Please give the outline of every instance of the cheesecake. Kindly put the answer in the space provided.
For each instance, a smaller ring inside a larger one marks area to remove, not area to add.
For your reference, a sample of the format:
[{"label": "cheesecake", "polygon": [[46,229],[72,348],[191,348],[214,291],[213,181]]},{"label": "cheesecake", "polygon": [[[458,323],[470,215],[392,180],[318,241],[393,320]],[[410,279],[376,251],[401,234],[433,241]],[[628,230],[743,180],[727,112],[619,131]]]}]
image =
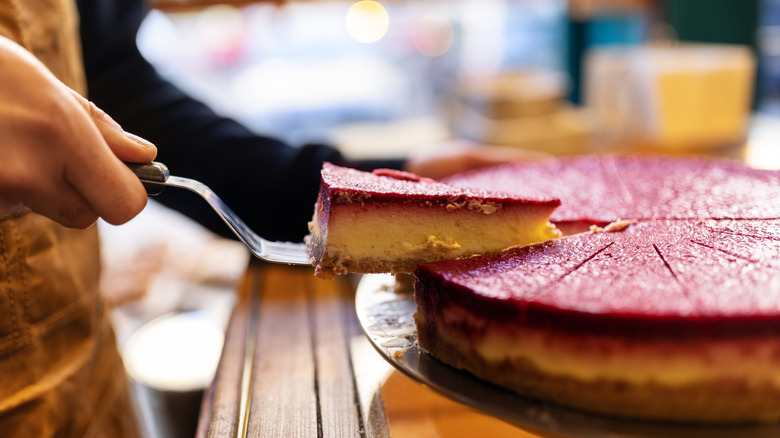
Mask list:
[{"label": "cheesecake", "polygon": [[422,262],[498,252],[508,247],[543,242],[557,237],[561,234],[549,221],[550,215],[561,202],[553,197],[526,198],[498,191],[457,187],[402,171],[383,169],[367,172],[325,163],[322,168],[320,189],[306,242],[317,276],[328,278],[334,275],[349,273],[410,273]]},{"label": "cheesecake", "polygon": [[[506,191],[523,197],[556,196],[563,201],[550,220],[575,234],[529,246],[510,248],[496,254],[422,263],[414,272],[418,344],[441,361],[529,397],[601,415],[642,420],[693,423],[780,422],[780,196],[780,172],[762,171],[724,160],[638,156],[589,156],[499,167],[455,176],[445,182],[465,188]],[[620,226],[603,226],[621,219]]]},{"label": "cheesecake", "polygon": [[521,197],[553,197],[561,200],[561,205],[551,215],[550,219],[560,230],[587,231],[593,225],[603,226],[620,219],[689,219],[712,218],[759,220],[765,218],[780,218],[780,179],[777,172],[754,169],[730,160],[698,158],[672,158],[650,155],[587,155],[577,157],[547,160],[518,164],[510,164],[462,173],[442,180],[442,182],[461,187],[486,190],[499,190]]}]

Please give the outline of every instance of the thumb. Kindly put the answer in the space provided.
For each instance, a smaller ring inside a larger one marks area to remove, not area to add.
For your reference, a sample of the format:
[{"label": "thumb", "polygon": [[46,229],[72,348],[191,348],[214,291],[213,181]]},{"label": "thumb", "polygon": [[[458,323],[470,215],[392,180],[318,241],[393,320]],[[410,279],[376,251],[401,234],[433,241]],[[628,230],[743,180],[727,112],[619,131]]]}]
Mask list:
[{"label": "thumb", "polygon": [[124,131],[118,123],[92,102],[86,99],[75,91],[71,90],[71,93],[78,104],[84,108],[84,109],[91,118],[109,147],[120,160],[128,162],[143,163],[152,161],[156,157],[157,151],[155,146],[150,142],[133,134]]}]

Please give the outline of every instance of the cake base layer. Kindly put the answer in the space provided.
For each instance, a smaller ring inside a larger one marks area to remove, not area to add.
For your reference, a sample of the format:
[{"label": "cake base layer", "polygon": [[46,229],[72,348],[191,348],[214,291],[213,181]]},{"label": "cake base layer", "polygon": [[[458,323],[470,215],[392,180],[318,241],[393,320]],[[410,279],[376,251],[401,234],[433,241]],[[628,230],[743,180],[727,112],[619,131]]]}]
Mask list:
[{"label": "cake base layer", "polygon": [[429,323],[417,314],[415,318],[417,323],[419,344],[436,358],[457,368],[464,369],[483,379],[531,397],[603,415],[654,421],[667,421],[685,423],[772,423],[780,421],[780,387],[767,383],[750,385],[739,379],[705,380],[679,385],[666,385],[651,381],[638,383],[611,379],[584,380],[572,376],[552,374],[542,371],[527,358],[507,358],[500,360],[486,360],[479,352],[458,341],[449,342],[447,334],[438,330],[435,324]]}]

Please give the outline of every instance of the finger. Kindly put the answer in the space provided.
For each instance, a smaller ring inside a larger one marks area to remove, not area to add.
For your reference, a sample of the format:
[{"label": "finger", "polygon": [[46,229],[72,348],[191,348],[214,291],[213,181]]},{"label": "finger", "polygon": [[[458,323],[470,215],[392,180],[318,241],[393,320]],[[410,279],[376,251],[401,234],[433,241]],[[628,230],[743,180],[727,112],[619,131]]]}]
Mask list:
[{"label": "finger", "polygon": [[55,221],[66,227],[83,229],[88,227],[95,223],[99,217],[86,200],[75,190],[71,186],[64,187],[58,187],[54,190],[36,192],[35,196],[30,197],[26,200],[25,205],[34,211]]},{"label": "finger", "polygon": [[62,184],[68,184],[83,197],[90,210],[112,224],[120,224],[126,222],[142,211],[147,201],[146,191],[138,178],[112,151],[93,121],[85,111],[71,116],[72,127],[75,133],[64,137],[62,141],[73,143],[63,148],[72,152],[65,157],[62,175]]},{"label": "finger", "polygon": [[141,162],[151,161],[156,155],[156,148],[148,142],[142,141],[133,136],[128,137],[118,124],[95,105],[71,90],[70,92],[76,105],[82,110],[72,116],[74,133],[67,138],[71,141],[80,143],[66,148],[75,152],[68,157],[64,170],[64,181],[83,197],[90,210],[112,224],[121,224],[128,221],[143,210],[147,201],[146,192],[138,178],[122,161]]},{"label": "finger", "polygon": [[77,102],[87,113],[93,121],[109,147],[113,152],[121,161],[143,163],[151,161],[156,157],[157,151],[156,147],[150,142],[138,136],[124,131],[119,124],[92,102],[86,99],[71,89],[72,95]]},{"label": "finger", "polygon": [[[107,222],[114,224],[124,223],[143,210],[147,200],[146,193],[137,177],[122,163],[117,160],[104,144],[93,157],[67,156],[62,168],[56,162],[50,171],[41,167],[35,178],[27,178],[25,182],[10,187],[11,191],[3,195],[5,205],[20,201],[29,208],[67,227],[78,228],[85,228],[91,225],[100,217],[104,217]],[[112,165],[116,163],[117,171],[107,170],[105,163]],[[94,133],[95,138],[100,142],[100,137]]]},{"label": "finger", "polygon": [[66,167],[65,178],[85,199],[91,210],[108,222],[115,225],[127,222],[143,210],[147,202],[147,196],[146,192],[137,176],[112,154],[93,161],[87,170],[77,162]]}]

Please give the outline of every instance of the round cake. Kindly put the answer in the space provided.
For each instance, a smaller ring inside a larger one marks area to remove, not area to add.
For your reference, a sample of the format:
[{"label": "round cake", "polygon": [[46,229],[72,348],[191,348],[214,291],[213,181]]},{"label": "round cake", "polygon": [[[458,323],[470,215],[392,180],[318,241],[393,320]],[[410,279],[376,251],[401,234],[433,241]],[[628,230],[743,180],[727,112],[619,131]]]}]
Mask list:
[{"label": "round cake", "polygon": [[[460,186],[503,191],[527,197],[554,196],[562,201],[550,220],[571,232],[592,229],[533,246],[511,248],[499,254],[421,264],[415,272],[416,319],[419,344],[438,359],[526,395],[602,414],[645,419],[693,422],[775,422],[780,420],[780,173],[752,169],[730,161],[652,157],[590,156],[486,169],[453,177],[446,182]],[[603,227],[621,219],[620,226]]]}]

